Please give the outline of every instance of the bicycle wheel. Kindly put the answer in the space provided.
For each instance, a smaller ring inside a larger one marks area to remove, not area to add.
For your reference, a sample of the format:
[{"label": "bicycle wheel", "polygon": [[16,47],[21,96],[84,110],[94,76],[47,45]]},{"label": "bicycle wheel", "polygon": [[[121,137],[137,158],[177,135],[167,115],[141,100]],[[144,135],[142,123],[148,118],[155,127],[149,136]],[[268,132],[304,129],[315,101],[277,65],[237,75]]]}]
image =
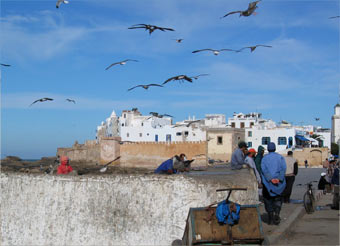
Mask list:
[{"label": "bicycle wheel", "polygon": [[308,190],[304,195],[303,202],[304,200],[304,207],[307,213],[309,214],[314,212],[314,206],[313,208],[314,203],[313,199],[310,194]]}]

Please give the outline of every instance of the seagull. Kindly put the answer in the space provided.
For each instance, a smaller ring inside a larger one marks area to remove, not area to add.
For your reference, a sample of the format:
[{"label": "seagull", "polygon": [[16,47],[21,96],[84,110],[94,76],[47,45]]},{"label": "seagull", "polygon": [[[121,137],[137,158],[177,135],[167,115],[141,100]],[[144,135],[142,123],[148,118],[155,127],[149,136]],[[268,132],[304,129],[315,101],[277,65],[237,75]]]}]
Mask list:
[{"label": "seagull", "polygon": [[138,24],[134,25],[128,28],[128,29],[132,29],[145,28],[143,29],[148,30],[150,35],[151,35],[153,31],[158,30],[156,29],[163,31],[163,32],[166,31],[175,31],[175,30],[171,28],[159,27],[154,25],[144,24]]},{"label": "seagull", "polygon": [[154,86],[163,87],[162,85],[156,84],[149,84],[145,85],[138,85],[133,87],[127,90],[130,91],[138,87],[141,87],[147,90],[150,86]]},{"label": "seagull", "polygon": [[125,143],[136,143],[132,141],[125,141],[113,139],[115,141],[116,141],[121,145]]},{"label": "seagull", "polygon": [[175,76],[170,78],[163,82],[163,85],[173,80],[176,80],[181,81],[185,80],[191,83],[192,83],[193,80],[191,80],[193,79],[185,75],[177,75],[179,76]]},{"label": "seagull", "polygon": [[315,118],[315,121],[319,121],[321,119],[319,118]]},{"label": "seagull", "polygon": [[256,14],[255,11],[257,7],[258,9],[257,3],[258,3],[262,0],[257,0],[259,1],[256,1],[249,3],[248,8],[247,10],[241,11],[236,11],[230,12],[225,15],[222,17],[221,18],[227,17],[229,15],[237,13],[240,13],[240,16],[238,17],[244,16],[246,17],[251,15],[254,14],[254,15]]},{"label": "seagull", "polygon": [[235,51],[238,52],[240,52],[245,49],[250,48],[251,52],[252,52],[258,47],[265,47],[272,48],[272,46],[259,44],[257,45],[246,47],[244,47],[239,50]]},{"label": "seagull", "polygon": [[192,121],[187,124],[183,125],[174,125],[172,128],[183,126],[189,127],[191,124],[196,123],[202,121],[200,120],[194,120],[196,121]]},{"label": "seagull", "polygon": [[329,19],[339,18],[340,16],[332,16],[334,17],[329,17]]},{"label": "seagull", "polygon": [[120,156],[118,156],[118,157],[111,161],[105,164],[99,171],[103,173],[107,171],[108,165],[109,165],[118,160],[119,158],[120,160]]},{"label": "seagull", "polygon": [[122,61],[114,63],[113,63],[104,70],[107,70],[112,67],[112,66],[120,64],[118,65],[125,65],[127,61],[132,61],[137,62],[139,61],[131,59],[127,59]]},{"label": "seagull", "polygon": [[183,40],[184,39],[174,39],[177,43],[181,43]]},{"label": "seagull", "polygon": [[10,67],[12,65],[0,63],[1,67],[2,66]]},{"label": "seagull", "polygon": [[146,120],[147,120],[153,117],[161,118],[165,117],[169,117],[173,118],[174,117],[168,114],[160,114],[156,112],[150,112],[149,114],[153,116],[147,118]]},{"label": "seagull", "polygon": [[58,0],[56,4],[56,8],[59,8],[61,4],[62,3],[67,4],[70,2],[66,0]]},{"label": "seagull", "polygon": [[72,103],[76,104],[75,100],[71,99],[68,99],[67,97],[66,101],[70,102],[74,102]]},{"label": "seagull", "polygon": [[235,50],[229,49],[222,49],[218,50],[207,48],[209,49],[202,49],[193,51],[192,53],[196,53],[204,51],[209,51],[213,52],[214,55],[218,55],[221,51],[233,51],[237,52]]},{"label": "seagull", "polygon": [[195,79],[196,80],[201,76],[207,76],[210,74],[200,74],[200,75],[189,77]]},{"label": "seagull", "polygon": [[36,103],[39,102],[52,101],[55,99],[44,97],[46,98],[42,98],[35,101],[29,106],[31,106]]}]

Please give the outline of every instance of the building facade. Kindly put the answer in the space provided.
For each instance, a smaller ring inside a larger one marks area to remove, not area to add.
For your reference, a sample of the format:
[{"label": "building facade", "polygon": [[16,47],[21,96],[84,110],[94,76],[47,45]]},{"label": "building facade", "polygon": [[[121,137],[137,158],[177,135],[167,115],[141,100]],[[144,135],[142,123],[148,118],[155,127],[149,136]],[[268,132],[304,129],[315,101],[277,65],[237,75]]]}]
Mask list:
[{"label": "building facade", "polygon": [[331,142],[334,143],[338,143],[340,138],[340,103],[338,103],[334,108],[334,115],[332,117],[332,125],[331,138]]}]

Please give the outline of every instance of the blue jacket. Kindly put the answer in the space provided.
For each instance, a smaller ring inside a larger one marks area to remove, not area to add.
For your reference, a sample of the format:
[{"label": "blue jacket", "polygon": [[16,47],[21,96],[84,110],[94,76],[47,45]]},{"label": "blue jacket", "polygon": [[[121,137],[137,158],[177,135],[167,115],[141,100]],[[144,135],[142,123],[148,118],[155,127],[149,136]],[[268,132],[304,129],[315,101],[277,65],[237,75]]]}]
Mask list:
[{"label": "blue jacket", "polygon": [[154,171],[154,173],[161,174],[167,174],[168,169],[169,170],[173,170],[173,173],[177,173],[177,170],[175,169],[173,169],[173,159],[169,159],[165,161]]},{"label": "blue jacket", "polygon": [[217,207],[216,210],[216,217],[219,223],[233,225],[238,222],[238,221],[240,217],[239,215],[240,211],[240,205],[238,204],[236,204],[236,213],[234,212],[230,213],[229,206],[230,203],[226,203],[226,200],[220,202]]},{"label": "blue jacket", "polygon": [[[270,195],[273,196],[281,195],[281,194],[285,188],[286,184],[285,177],[286,167],[286,163],[284,157],[277,153],[273,152],[269,152],[269,154],[265,155],[262,160],[261,165],[262,172],[261,174],[263,183],[267,189]],[[278,179],[281,181],[277,184],[272,184],[271,181],[273,179]]]}]

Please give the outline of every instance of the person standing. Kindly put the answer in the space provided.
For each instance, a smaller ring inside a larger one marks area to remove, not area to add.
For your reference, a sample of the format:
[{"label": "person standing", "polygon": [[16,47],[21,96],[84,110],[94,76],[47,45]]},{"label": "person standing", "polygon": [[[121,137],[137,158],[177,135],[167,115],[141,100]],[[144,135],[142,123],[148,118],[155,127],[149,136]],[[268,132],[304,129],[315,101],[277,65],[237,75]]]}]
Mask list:
[{"label": "person standing", "polygon": [[238,147],[232,154],[231,159],[231,168],[234,169],[239,169],[243,168],[243,165],[245,165],[245,155],[246,155],[248,151],[247,148],[248,148],[246,143],[244,141],[240,141],[242,142],[239,142]]},{"label": "person standing", "polygon": [[261,174],[261,163],[264,153],[265,150],[263,146],[260,145],[258,148],[258,150],[257,154],[255,158],[255,162],[256,168],[259,174]]},{"label": "person standing", "polygon": [[304,161],[305,167],[306,168],[308,168],[308,161],[306,160]]},{"label": "person standing", "polygon": [[296,159],[294,158],[293,157],[293,152],[288,150],[287,157],[285,157],[286,167],[286,173],[285,175],[286,185],[285,189],[282,194],[283,196],[283,202],[286,203],[290,203],[290,198],[292,191],[293,186],[295,179],[295,177],[298,173],[298,164]]},{"label": "person standing", "polygon": [[261,177],[258,171],[257,171],[254,159],[254,157],[256,154],[256,153],[255,149],[251,148],[252,149],[249,149],[247,156],[245,159],[245,163],[251,168],[253,169],[254,173],[258,183],[258,187],[261,188],[262,188],[262,184]]},{"label": "person standing", "polygon": [[286,184],[285,178],[286,168],[286,163],[284,157],[277,153],[275,153],[276,147],[274,142],[270,142],[267,149],[269,153],[263,157],[261,164],[263,189],[263,197],[264,201],[265,209],[268,214],[268,224],[272,225],[273,224],[278,225],[280,222],[280,212],[282,205],[282,197],[281,195],[285,188]]},{"label": "person standing", "polygon": [[333,209],[339,210],[339,163],[334,167],[333,174],[331,181],[331,187],[333,191],[333,203],[331,207]]}]

